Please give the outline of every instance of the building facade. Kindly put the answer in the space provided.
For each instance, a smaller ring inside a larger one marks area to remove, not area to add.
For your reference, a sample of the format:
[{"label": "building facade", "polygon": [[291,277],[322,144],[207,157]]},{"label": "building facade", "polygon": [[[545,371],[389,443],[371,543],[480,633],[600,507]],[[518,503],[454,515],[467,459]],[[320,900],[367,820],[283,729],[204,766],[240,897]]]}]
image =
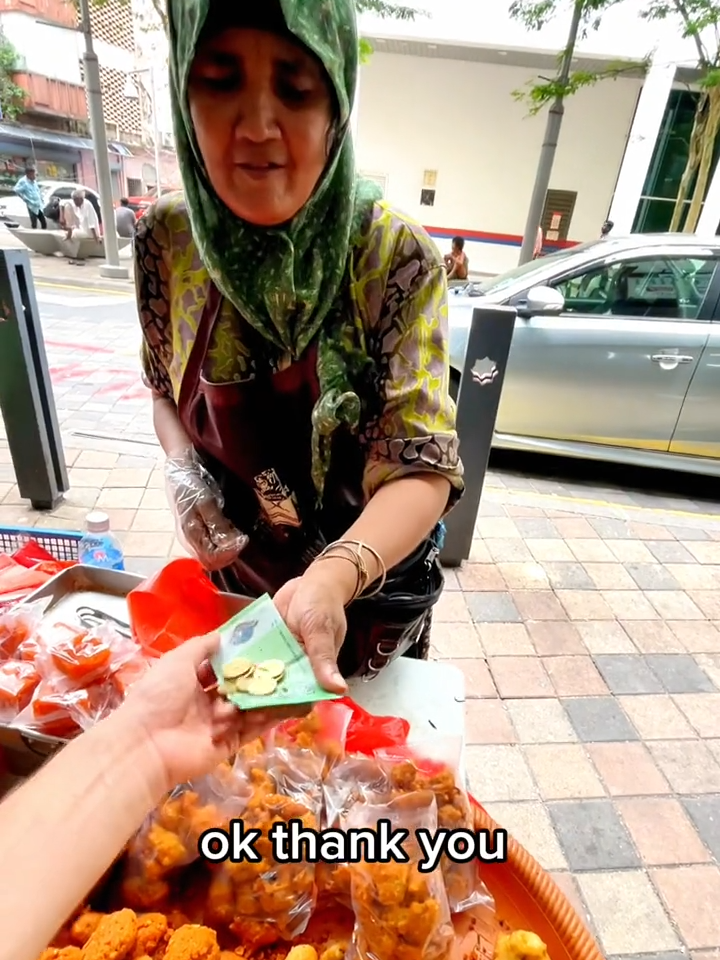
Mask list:
[{"label": "building facade", "polygon": [[[509,17],[507,0],[496,0],[491,17],[473,0],[421,0],[422,13],[411,23],[364,17],[360,25],[374,46],[374,54],[362,71],[356,111],[356,149],[360,171],[382,185],[387,198],[424,224],[442,248],[457,234],[465,237],[472,270],[493,273],[516,266],[545,128],[546,114],[530,117],[527,106],[513,95],[535,81],[556,75],[558,51],[563,48],[569,23],[560,20],[533,34]],[[623,59],[625,68],[617,79],[601,81],[568,98],[542,223],[549,248],[596,238],[605,219],[613,219],[616,232],[666,230],[687,157],[695,101],[693,41],[682,39],[675,23],[650,23],[639,17],[640,5],[627,0],[604,16],[601,28],[579,41],[573,68],[595,72]],[[698,230],[715,234],[720,220],[720,175],[709,184]]]},{"label": "building facade", "polygon": [[[95,188],[97,184],[83,73],[84,40],[78,29],[78,12],[71,0],[0,0],[0,30],[19,54],[21,70],[14,79],[27,92],[24,113],[14,122],[0,121],[0,193],[8,193],[28,162],[35,164],[42,179],[71,180]],[[139,60],[142,43],[138,41],[138,25],[144,21],[126,0],[112,0],[90,8],[95,49],[98,54],[114,199],[126,194],[143,194],[156,185],[155,154],[152,138],[154,103],[137,92],[142,86],[143,70]],[[177,182],[175,158],[166,134],[162,144],[161,183]]]}]

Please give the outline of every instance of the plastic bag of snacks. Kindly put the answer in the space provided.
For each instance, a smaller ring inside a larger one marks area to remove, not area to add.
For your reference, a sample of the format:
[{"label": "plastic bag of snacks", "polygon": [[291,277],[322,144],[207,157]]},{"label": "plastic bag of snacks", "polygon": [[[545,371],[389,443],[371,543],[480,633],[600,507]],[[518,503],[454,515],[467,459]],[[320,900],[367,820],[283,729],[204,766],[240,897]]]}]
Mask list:
[{"label": "plastic bag of snacks", "polygon": [[59,621],[41,625],[34,636],[39,648],[34,662],[43,679],[51,680],[58,689],[71,689],[85,688],[93,684],[110,679],[113,674],[140,655],[140,647],[107,624],[90,630],[81,625]]},{"label": "plastic bag of snacks", "polygon": [[212,876],[208,896],[208,922],[226,927],[250,949],[256,950],[283,940],[289,940],[305,931],[316,903],[315,864],[306,859],[302,862],[287,862],[275,858],[270,831],[282,829],[291,843],[290,821],[297,821],[295,827],[317,831],[321,824],[323,756],[314,751],[256,743],[239,754],[234,767],[234,774],[250,791],[242,817],[244,832],[261,831],[252,845],[260,858],[256,863],[248,859],[236,863],[228,861],[211,865]]},{"label": "plastic bag of snacks", "polygon": [[32,639],[41,621],[44,601],[39,601],[34,603],[20,604],[4,611],[0,610],[0,660],[18,658],[18,651],[24,643]]},{"label": "plastic bag of snacks", "polygon": [[[11,727],[65,740],[70,739],[83,730],[93,726],[119,706],[121,698],[110,684],[102,682],[79,688],[58,687],[51,679],[40,679],[28,704],[7,724]],[[32,662],[25,665],[32,667]]]},{"label": "plastic bag of snacks", "polygon": [[365,850],[365,856],[350,865],[352,905],[356,917],[351,955],[358,960],[443,960],[447,957],[453,938],[453,927],[442,874],[436,870],[424,872],[420,869],[425,857],[415,832],[422,829],[432,836],[437,831],[437,808],[433,792],[426,790],[399,796],[386,804],[356,804],[347,818],[347,828],[356,831],[367,830],[370,845],[381,821],[389,821],[392,829],[406,831],[401,845],[407,858],[406,862],[377,862],[378,851],[372,856]]},{"label": "plastic bag of snacks", "polygon": [[[447,830],[474,830],[474,815],[467,793],[460,785],[460,762],[462,751],[462,739],[437,737],[417,743],[383,749],[376,752],[376,757],[384,766],[394,796],[429,789],[436,798],[438,827]],[[451,911],[458,913],[480,906],[494,906],[493,898],[480,878],[476,859],[460,864],[443,855],[441,865]]]},{"label": "plastic bag of snacks", "polygon": [[298,751],[308,751],[313,754],[323,757],[323,776],[326,776],[333,766],[344,754],[347,735],[353,719],[353,710],[350,704],[342,700],[318,702],[306,716],[285,721],[273,729],[270,740],[273,746]]},{"label": "plastic bag of snacks", "polygon": [[0,724],[9,725],[30,703],[34,692],[40,681],[37,671],[32,663],[19,660],[5,660],[0,663]]}]

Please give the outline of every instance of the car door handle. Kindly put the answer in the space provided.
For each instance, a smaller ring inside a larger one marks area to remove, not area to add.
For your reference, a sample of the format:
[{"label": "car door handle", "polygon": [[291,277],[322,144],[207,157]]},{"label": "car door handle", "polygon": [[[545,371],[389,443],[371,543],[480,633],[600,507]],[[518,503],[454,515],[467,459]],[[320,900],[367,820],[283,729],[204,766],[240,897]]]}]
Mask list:
[{"label": "car door handle", "polygon": [[666,363],[685,364],[694,362],[695,358],[691,356],[670,354],[658,354],[650,356],[651,361],[658,363]]}]

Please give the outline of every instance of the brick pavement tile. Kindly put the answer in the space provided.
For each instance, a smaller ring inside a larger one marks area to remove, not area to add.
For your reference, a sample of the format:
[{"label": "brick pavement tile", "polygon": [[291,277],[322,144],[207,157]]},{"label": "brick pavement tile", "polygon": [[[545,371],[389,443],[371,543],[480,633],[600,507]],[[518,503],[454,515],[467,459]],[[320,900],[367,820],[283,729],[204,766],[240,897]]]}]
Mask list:
[{"label": "brick pavement tile", "polygon": [[720,655],[716,654],[697,654],[695,657],[697,663],[709,677],[718,689],[720,689]]},{"label": "brick pavement tile", "polygon": [[511,699],[553,697],[554,693],[551,682],[541,661],[537,657],[496,657],[488,658],[488,665],[498,691],[501,698]]},{"label": "brick pavement tile", "polygon": [[522,563],[499,563],[497,566],[509,590],[526,590],[549,589],[549,581],[543,566],[534,562],[526,562]]},{"label": "brick pavement tile", "polygon": [[658,619],[658,614],[651,600],[653,594],[647,595],[641,591],[635,590],[609,590],[601,591],[601,595],[608,605],[617,619],[622,621],[639,620],[649,620]]},{"label": "brick pavement tile", "polygon": [[[687,592],[688,597],[700,610],[703,615],[709,619],[714,620],[720,619],[720,590],[693,590]],[[676,619],[683,619],[681,616]]]},{"label": "brick pavement tile", "polygon": [[469,559],[469,562],[478,563],[492,562],[493,558],[490,554],[484,541],[480,538],[476,537],[472,541]]},{"label": "brick pavement tile", "polygon": [[[82,468],[77,468],[73,467],[68,472],[68,477],[71,489],[74,487],[91,487],[102,488],[106,486],[110,471],[102,469]],[[5,502],[9,502],[7,498]]]},{"label": "brick pavement tile", "polygon": [[675,703],[686,717],[698,735],[704,739],[720,738],[720,693],[694,693],[672,697]]},{"label": "brick pavement tile", "polygon": [[715,624],[704,621],[669,621],[667,625],[689,653],[693,654],[700,653],[720,653],[720,631]]},{"label": "brick pavement tile", "polygon": [[656,563],[630,563],[625,565],[627,571],[641,590],[646,591],[660,590],[667,591],[677,591],[681,590],[680,584],[662,564]]},{"label": "brick pavement tile", "polygon": [[540,508],[513,503],[509,503],[505,505],[505,511],[507,515],[513,518],[545,518],[545,512]]},{"label": "brick pavement tile", "polygon": [[645,541],[651,540],[656,541],[674,541],[674,536],[664,525],[647,523],[643,522],[630,521],[629,526],[629,531],[633,538]]},{"label": "brick pavement tile", "polygon": [[33,512],[28,503],[27,507],[23,506],[0,506],[0,525],[17,526],[32,526],[35,518]]},{"label": "brick pavement tile", "polygon": [[59,510],[61,510],[65,507],[71,507],[84,508],[86,512],[93,509],[97,506],[101,493],[100,488],[94,488],[90,487],[84,488],[77,487],[69,491],[66,495],[64,501]]},{"label": "brick pavement tile", "polygon": [[522,622],[522,617],[515,604],[513,595],[507,592],[471,592],[464,595],[471,618],[477,623],[484,622]]},{"label": "brick pavement tile", "polygon": [[98,469],[108,471],[112,470],[118,462],[118,455],[104,451],[83,450],[79,451],[73,465],[75,468]]},{"label": "brick pavement tile", "polygon": [[497,692],[486,662],[480,659],[451,659],[444,661],[460,669],[465,679],[465,695],[468,699],[472,698],[497,697]]},{"label": "brick pavement tile", "polygon": [[548,803],[549,814],[570,869],[574,872],[603,870],[626,869],[640,866],[640,861],[626,828],[610,800],[587,800]]},{"label": "brick pavement tile", "polygon": [[647,598],[663,620],[704,620],[705,616],[698,606],[686,591],[651,591],[646,594]]},{"label": "brick pavement tile", "polygon": [[592,590],[595,586],[593,580],[589,577],[582,564],[576,561],[568,562],[548,562],[543,564],[551,585],[555,589],[578,590]]},{"label": "brick pavement tile", "polygon": [[540,539],[560,539],[561,535],[553,521],[544,517],[542,518],[516,518],[514,522],[517,529],[522,537],[527,540],[531,539],[535,540]]},{"label": "brick pavement tile", "polygon": [[614,797],[627,796],[660,795],[670,792],[669,786],[646,747],[641,743],[592,743],[587,745],[587,751],[610,795]]},{"label": "brick pavement tile", "polygon": [[637,655],[602,655],[595,658],[598,669],[612,693],[616,695],[644,694],[663,693],[663,686],[658,678],[648,665],[644,657]]},{"label": "brick pavement tile", "polygon": [[587,743],[596,742],[632,741],[638,740],[638,734],[614,697],[601,697],[597,698],[581,698],[564,700],[563,704],[572,725],[580,740]]},{"label": "brick pavement tile", "polygon": [[665,691],[671,694],[716,693],[715,686],[704,671],[699,667],[694,657],[688,654],[660,654],[646,656],[646,663],[661,682]]},{"label": "brick pavement tile", "polygon": [[649,563],[653,562],[653,555],[642,541],[634,540],[619,540],[605,540],[606,544],[616,560],[622,563]]},{"label": "brick pavement tile", "polygon": [[189,556],[188,552],[181,542],[175,538],[170,552],[170,558],[181,557],[185,557]]},{"label": "brick pavement tile", "polygon": [[651,871],[650,876],[686,944],[692,949],[716,947],[720,942],[720,912],[717,908],[720,903],[720,869],[714,865],[694,865],[674,868],[658,868]]},{"label": "brick pavement tile", "polygon": [[568,865],[557,838],[552,822],[544,805],[538,801],[524,803],[493,803],[485,805],[488,813],[507,831],[514,840],[522,845],[539,863],[546,870],[565,870]]},{"label": "brick pavement tile", "polygon": [[175,519],[169,510],[149,510],[139,509],[136,513],[132,522],[131,529],[138,532],[151,532],[170,533],[174,532],[176,528]]},{"label": "brick pavement tile", "polygon": [[671,524],[667,527],[673,534],[676,539],[681,542],[689,541],[693,542],[702,541],[707,541],[711,539],[708,533],[701,527],[691,527]]},{"label": "brick pavement tile", "polygon": [[637,584],[630,575],[622,564],[614,562],[587,562],[583,564],[586,573],[596,588],[600,590],[637,590]]},{"label": "brick pavement tile", "polygon": [[461,589],[469,591],[494,591],[499,592],[507,590],[507,586],[502,574],[496,564],[467,564],[457,572],[457,578]]},{"label": "brick pavement tile", "polygon": [[569,654],[583,655],[587,652],[577,625],[573,624],[568,621],[530,621],[525,624],[534,647],[536,653],[541,657],[548,656],[571,655]]},{"label": "brick pavement tile", "polygon": [[646,798],[637,799],[623,798],[616,800],[616,806],[644,863],[649,866],[658,866],[700,863],[709,861],[709,853],[681,804],[674,798]]},{"label": "brick pavement tile", "polygon": [[549,871],[552,878],[556,884],[564,894],[578,915],[584,922],[590,931],[596,936],[593,923],[587,908],[582,898],[576,879],[571,873],[567,872]]},{"label": "brick pavement tile", "polygon": [[720,543],[712,541],[708,542],[700,541],[685,540],[681,541],[688,551],[695,559],[699,564],[709,564],[716,565],[720,564]]},{"label": "brick pavement tile", "polygon": [[525,744],[535,744],[569,743],[577,741],[577,737],[562,705],[558,700],[548,699],[523,699],[521,700],[506,700],[505,705],[511,718],[520,743]]},{"label": "brick pavement tile", "polygon": [[527,745],[523,747],[528,763],[539,789],[541,797],[545,800],[586,799],[604,797],[605,791],[598,775],[581,745],[571,744],[547,744]]},{"label": "brick pavement tile", "polygon": [[720,796],[705,796],[707,797],[684,798],[682,802],[686,811],[700,838],[716,860],[720,860]]},{"label": "brick pavement tile", "polygon": [[569,619],[575,621],[589,621],[605,620],[610,621],[616,619],[613,612],[601,595],[590,591],[557,591],[557,597],[565,610]]},{"label": "brick pavement tile", "polygon": [[507,517],[484,517],[481,515],[477,522],[477,527],[480,534],[484,539],[511,539],[520,538],[521,535],[514,521]]},{"label": "brick pavement tile", "polygon": [[614,555],[601,539],[569,538],[565,542],[577,560],[583,563],[587,563],[616,562]]},{"label": "brick pavement tile", "polygon": [[675,634],[666,623],[659,620],[653,621],[621,621],[622,626],[641,654],[684,653],[685,649]]},{"label": "brick pavement tile", "polygon": [[590,524],[600,537],[606,540],[615,539],[632,539],[629,523],[624,520],[611,518],[597,517],[590,518]]},{"label": "brick pavement tile", "polygon": [[131,531],[127,532],[120,532],[119,536],[126,556],[153,558],[165,558],[165,564],[169,555],[173,540],[172,534],[166,533],[143,533]]},{"label": "brick pavement tile", "polygon": [[125,567],[128,572],[140,575],[144,577],[148,577],[152,576],[165,566],[167,562],[167,557],[158,558],[156,557],[139,557],[125,556]]},{"label": "brick pavement tile", "polygon": [[532,591],[514,591],[512,595],[515,605],[523,620],[545,621],[549,620],[556,621],[566,619],[564,609],[553,592],[545,590],[536,590]]},{"label": "brick pavement tile", "polygon": [[493,539],[485,538],[484,541],[492,561],[497,562],[527,562],[532,561],[533,557],[524,541],[520,539]]},{"label": "brick pavement tile", "polygon": [[432,623],[431,632],[431,643],[439,659],[458,658],[480,658],[484,655],[477,631],[472,623],[450,623],[438,621]]},{"label": "brick pavement tile", "polygon": [[667,564],[666,568],[675,578],[678,584],[678,588],[687,591],[717,589],[720,584],[720,568],[716,565],[700,565],[694,562],[689,563]]},{"label": "brick pavement tile", "polygon": [[465,596],[462,592],[450,592],[442,592],[433,612],[433,621],[440,623],[444,622],[449,623],[453,623],[470,622],[471,618]]},{"label": "brick pavement tile", "polygon": [[470,745],[466,748],[465,759],[471,791],[475,797],[483,797],[483,803],[534,800],[538,799],[538,791],[526,761],[519,747],[512,745]]},{"label": "brick pavement tile", "polygon": [[165,490],[166,484],[164,472],[156,469],[152,471],[147,485],[148,489],[152,489]]},{"label": "brick pavement tile", "polygon": [[686,547],[674,540],[646,540],[645,544],[657,561],[664,564],[681,566],[695,564],[696,560]]},{"label": "brick pavement tile", "polygon": [[444,590],[454,591],[460,589],[456,570],[447,568],[443,568],[444,584]]},{"label": "brick pavement tile", "polygon": [[116,466],[120,468],[150,469],[154,469],[157,458],[148,456],[139,456],[123,454],[117,457]]},{"label": "brick pavement tile", "polygon": [[648,741],[648,747],[656,762],[677,794],[684,795],[720,793],[720,766],[705,743],[699,740],[673,740],[669,741]]},{"label": "brick pavement tile", "polygon": [[643,740],[653,740],[692,739],[695,733],[687,720],[670,696],[664,694],[657,696],[627,696],[619,698],[619,703],[640,735]]},{"label": "brick pavement tile", "polygon": [[167,495],[165,489],[152,489],[148,487],[144,492],[140,506],[144,509],[168,509],[168,504]]},{"label": "brick pavement tile", "polygon": [[110,521],[111,529],[116,532],[127,531],[131,529],[137,511],[133,509],[108,509],[106,512]]},{"label": "brick pavement tile", "polygon": [[468,699],[465,703],[465,743],[470,744],[510,744],[515,743],[517,739],[509,716],[501,700],[481,699]]},{"label": "brick pavement tile", "polygon": [[502,656],[531,656],[536,652],[529,635],[526,625],[521,623],[479,623],[477,629],[484,652],[487,657]]},{"label": "brick pavement tile", "polygon": [[527,546],[533,557],[538,563],[572,561],[576,559],[562,539],[545,538],[545,539],[540,538],[526,541]]},{"label": "brick pavement tile", "polygon": [[609,957],[608,960],[687,960],[687,954],[681,950],[675,951],[665,951],[649,953],[626,955],[614,955]]},{"label": "brick pavement tile", "polygon": [[720,960],[720,947],[717,948],[706,950],[691,951],[690,956],[691,960]]},{"label": "brick pavement tile", "polygon": [[139,508],[145,491],[141,488],[118,488],[116,489],[106,489],[101,491],[97,501],[97,507],[100,509],[110,508],[127,509]]},{"label": "brick pavement tile", "polygon": [[597,669],[590,656],[560,656],[544,658],[543,663],[549,675],[558,697],[563,698],[604,696],[609,692],[608,688]]},{"label": "brick pavement tile", "polygon": [[[114,487],[133,488],[137,487],[146,488],[152,471],[150,467],[145,468],[117,468],[111,471],[104,485],[105,487],[112,488]],[[167,499],[165,506],[167,510]]]},{"label": "brick pavement tile", "polygon": [[633,654],[636,650],[626,631],[617,621],[589,621],[576,623],[576,627],[588,652],[592,655]]},{"label": "brick pavement tile", "polygon": [[662,904],[645,871],[628,871],[581,874],[577,878],[581,893],[593,918],[600,942],[606,955],[628,955],[675,950],[680,947],[680,943],[663,908]]}]

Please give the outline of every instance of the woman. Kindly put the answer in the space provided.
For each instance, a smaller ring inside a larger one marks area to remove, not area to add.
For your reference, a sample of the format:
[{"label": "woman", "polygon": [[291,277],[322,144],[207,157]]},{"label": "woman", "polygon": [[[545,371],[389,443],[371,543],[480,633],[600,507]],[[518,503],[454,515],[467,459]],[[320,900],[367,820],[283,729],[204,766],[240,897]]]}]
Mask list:
[{"label": "woman", "polygon": [[280,717],[258,711],[243,713],[203,688],[213,676],[206,659],[216,652],[220,638],[216,635],[192,640],[163,657],[132,690],[123,705],[110,716],[69,744],[0,804],[0,856],[5,878],[0,899],[0,960],[36,960],[64,922],[91,891],[150,812],[175,785],[207,774],[241,744],[263,734]]},{"label": "woman", "polygon": [[256,595],[267,591],[310,656],[320,684],[342,693],[345,675],[373,674],[400,653],[427,654],[429,614],[442,589],[437,537],[438,523],[462,489],[453,404],[448,397],[447,290],[442,260],[422,228],[379,201],[374,186],[356,182],[349,123],[359,65],[354,0],[269,0],[261,4],[226,5],[217,0],[170,0],[169,11],[171,91],[184,196],[161,197],[138,225],[136,267],[146,383],[153,389],[155,429],[167,459],[168,485],[184,542],[226,590]]}]

